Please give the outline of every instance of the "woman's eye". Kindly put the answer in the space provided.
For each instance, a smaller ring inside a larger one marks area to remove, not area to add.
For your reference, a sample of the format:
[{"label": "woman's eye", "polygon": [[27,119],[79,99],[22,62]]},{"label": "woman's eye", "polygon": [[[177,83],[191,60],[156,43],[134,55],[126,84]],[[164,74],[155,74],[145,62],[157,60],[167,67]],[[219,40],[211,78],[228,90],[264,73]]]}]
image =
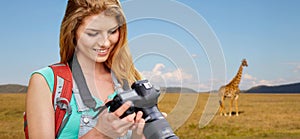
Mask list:
[{"label": "woman's eye", "polygon": [[117,29],[111,31],[107,32],[110,34],[114,34],[119,30]]},{"label": "woman's eye", "polygon": [[96,33],[87,33],[87,35],[93,37],[98,35],[97,31]]}]

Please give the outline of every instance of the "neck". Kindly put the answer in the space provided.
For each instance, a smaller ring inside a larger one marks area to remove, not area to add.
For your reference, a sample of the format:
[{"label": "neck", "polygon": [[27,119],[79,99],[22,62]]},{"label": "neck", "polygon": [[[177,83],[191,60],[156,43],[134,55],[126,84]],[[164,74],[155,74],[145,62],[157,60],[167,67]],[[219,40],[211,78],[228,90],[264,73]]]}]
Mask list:
[{"label": "neck", "polygon": [[238,72],[231,82],[229,83],[236,86],[238,86],[241,80],[241,78],[243,70],[243,67],[244,66],[240,65]]},{"label": "neck", "polygon": [[77,58],[80,65],[83,73],[86,75],[93,75],[99,77],[99,75],[104,75],[110,72],[108,68],[107,68],[103,62],[99,63],[98,61],[98,63],[94,61],[81,56],[78,56],[77,54]]}]

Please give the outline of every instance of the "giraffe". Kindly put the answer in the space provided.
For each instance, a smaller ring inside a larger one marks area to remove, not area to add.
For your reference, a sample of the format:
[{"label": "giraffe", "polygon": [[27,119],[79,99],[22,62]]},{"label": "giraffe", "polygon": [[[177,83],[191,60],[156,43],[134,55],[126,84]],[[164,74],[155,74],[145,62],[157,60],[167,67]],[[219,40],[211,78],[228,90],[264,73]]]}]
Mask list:
[{"label": "giraffe", "polygon": [[226,117],[225,107],[224,102],[226,97],[230,98],[229,115],[230,116],[231,116],[232,110],[233,101],[235,101],[236,115],[237,116],[239,115],[238,110],[238,99],[240,91],[239,86],[241,80],[243,69],[243,67],[247,67],[248,65],[246,59],[243,59],[238,71],[236,75],[227,85],[223,86],[220,87],[219,91],[220,97],[221,95],[221,100],[219,101],[220,105],[220,107],[219,111],[221,116],[224,114]]}]

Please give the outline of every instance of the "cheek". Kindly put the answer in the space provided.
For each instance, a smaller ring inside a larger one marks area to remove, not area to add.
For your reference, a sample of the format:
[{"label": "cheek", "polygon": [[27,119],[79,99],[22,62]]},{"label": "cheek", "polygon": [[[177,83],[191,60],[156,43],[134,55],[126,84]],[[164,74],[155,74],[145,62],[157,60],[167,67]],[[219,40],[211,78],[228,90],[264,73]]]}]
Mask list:
[{"label": "cheek", "polygon": [[94,40],[89,37],[85,35],[81,35],[78,40],[77,42],[77,46],[78,45],[85,47],[92,47],[95,42],[94,41]]},{"label": "cheek", "polygon": [[114,34],[112,34],[109,38],[110,42],[113,44],[117,43],[119,39],[119,34],[121,33],[118,32]]}]

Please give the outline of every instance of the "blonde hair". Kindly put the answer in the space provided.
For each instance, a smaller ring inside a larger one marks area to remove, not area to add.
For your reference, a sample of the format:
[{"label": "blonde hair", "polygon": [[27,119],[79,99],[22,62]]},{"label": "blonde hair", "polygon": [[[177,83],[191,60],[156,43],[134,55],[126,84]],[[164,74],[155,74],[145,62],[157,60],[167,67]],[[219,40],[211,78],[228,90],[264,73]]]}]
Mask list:
[{"label": "blonde hair", "polygon": [[61,63],[68,63],[73,57],[77,43],[77,31],[80,25],[83,24],[85,18],[89,16],[98,14],[101,12],[105,12],[104,14],[108,16],[115,16],[119,24],[119,40],[106,61],[105,64],[109,69],[113,70],[116,76],[123,86],[123,79],[127,80],[129,85],[135,81],[141,79],[139,72],[135,69],[132,58],[130,54],[128,46],[127,33],[127,26],[126,22],[125,17],[121,8],[120,2],[117,0],[69,0],[67,6],[64,18],[61,25],[60,36],[60,53]]}]

